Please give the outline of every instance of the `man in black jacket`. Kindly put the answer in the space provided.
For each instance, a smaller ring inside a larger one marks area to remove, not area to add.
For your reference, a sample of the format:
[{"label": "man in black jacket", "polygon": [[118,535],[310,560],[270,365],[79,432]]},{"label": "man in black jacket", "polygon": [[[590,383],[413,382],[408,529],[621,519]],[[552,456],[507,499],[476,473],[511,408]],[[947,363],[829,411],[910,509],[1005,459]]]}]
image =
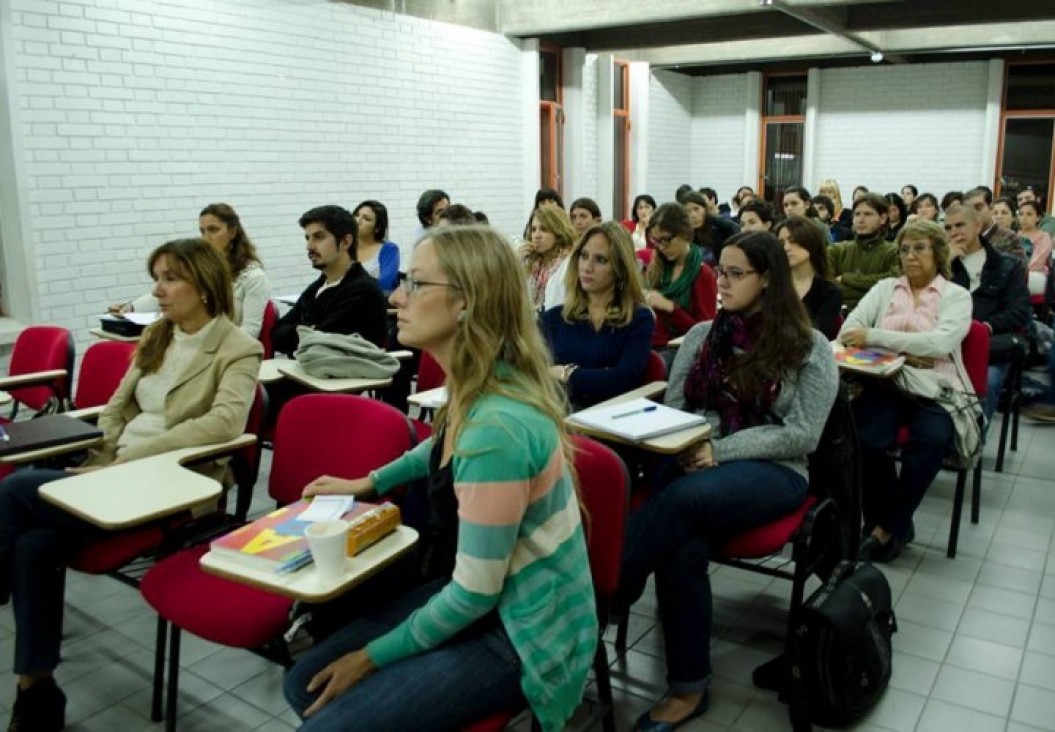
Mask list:
[{"label": "man in black jacket", "polygon": [[1006,358],[1007,349],[1004,343],[1015,334],[1024,335],[1031,318],[1026,272],[1021,261],[1013,255],[1000,253],[982,235],[982,222],[972,207],[958,203],[946,211],[944,225],[953,258],[952,267],[953,281],[971,291],[973,303],[973,319],[986,325],[991,335],[990,365],[988,372],[988,385],[984,411],[987,425],[995,409],[1009,364],[1007,360],[994,363],[994,359]]},{"label": "man in black jacket", "polygon": [[357,226],[350,212],[339,206],[329,205],[311,209],[300,218],[299,224],[304,230],[307,254],[313,268],[321,272],[321,276],[303,292],[295,304],[273,327],[271,335],[275,351],[293,355],[299,344],[296,326],[305,325],[320,331],[349,335],[355,332],[383,349],[385,342],[387,308],[384,295],[377,283],[357,261]]}]

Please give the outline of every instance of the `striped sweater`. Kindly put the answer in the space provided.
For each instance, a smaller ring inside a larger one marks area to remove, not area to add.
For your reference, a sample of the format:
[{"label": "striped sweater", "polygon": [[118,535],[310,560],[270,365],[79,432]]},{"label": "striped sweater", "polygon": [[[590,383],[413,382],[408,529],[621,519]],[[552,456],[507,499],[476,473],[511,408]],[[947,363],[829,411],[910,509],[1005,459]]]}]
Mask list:
[{"label": "striped sweater", "polygon": [[[460,435],[452,459],[459,520],[457,553],[452,581],[395,629],[371,642],[365,650],[379,668],[439,645],[496,608],[522,664],[521,689],[544,730],[560,730],[580,702],[598,639],[598,624],[586,546],[574,487],[551,419],[532,407],[506,397],[491,395],[477,400]],[[431,438],[375,473],[376,489],[381,493],[427,475]]]}]

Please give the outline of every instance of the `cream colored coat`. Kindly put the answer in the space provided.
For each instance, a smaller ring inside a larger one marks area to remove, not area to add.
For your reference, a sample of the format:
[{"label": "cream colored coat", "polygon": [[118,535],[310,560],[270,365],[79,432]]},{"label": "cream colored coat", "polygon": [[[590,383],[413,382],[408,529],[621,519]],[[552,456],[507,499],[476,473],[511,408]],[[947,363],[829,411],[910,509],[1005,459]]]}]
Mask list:
[{"label": "cream colored coat", "polygon": [[[126,462],[181,448],[224,442],[242,434],[254,397],[263,347],[224,316],[219,316],[200,349],[166,396],[165,407],[166,431],[160,435],[124,447],[121,456]],[[93,450],[87,465],[107,465],[116,458],[118,439],[125,427],[141,410],[135,398],[136,387],[144,373],[133,363],[99,418],[99,426],[104,432],[103,444]],[[221,481],[225,475],[225,460],[195,468],[200,472]]]}]

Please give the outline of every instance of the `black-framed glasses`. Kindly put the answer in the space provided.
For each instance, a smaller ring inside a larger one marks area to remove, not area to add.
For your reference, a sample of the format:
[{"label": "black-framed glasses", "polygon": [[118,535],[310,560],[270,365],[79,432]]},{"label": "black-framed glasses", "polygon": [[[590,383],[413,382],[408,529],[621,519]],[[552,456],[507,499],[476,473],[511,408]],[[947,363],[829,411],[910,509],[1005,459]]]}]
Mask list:
[{"label": "black-framed glasses", "polygon": [[461,287],[452,283],[420,280],[410,276],[406,276],[402,281],[400,285],[408,295],[412,295],[419,291],[422,287],[431,286],[438,286],[447,287],[460,290]]},{"label": "black-framed glasses", "polygon": [[659,237],[652,235],[650,237],[655,245],[665,247],[670,245],[676,237],[676,235],[670,235],[663,237]]},{"label": "black-framed glasses", "polygon": [[730,267],[726,268],[721,265],[715,265],[716,278],[720,279],[724,277],[734,282],[738,282],[748,275],[756,273],[755,269],[743,269],[735,267]]}]

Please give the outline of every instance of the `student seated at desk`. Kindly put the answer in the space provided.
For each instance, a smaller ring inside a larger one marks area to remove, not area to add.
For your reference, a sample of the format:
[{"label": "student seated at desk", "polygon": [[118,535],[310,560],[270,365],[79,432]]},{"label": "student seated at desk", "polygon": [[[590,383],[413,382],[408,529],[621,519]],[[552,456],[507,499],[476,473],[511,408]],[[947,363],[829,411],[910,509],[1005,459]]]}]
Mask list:
[{"label": "student seated at desk", "polygon": [[564,406],[523,280],[523,271],[509,244],[489,226],[434,228],[414,249],[407,279],[391,298],[399,312],[399,342],[428,351],[446,372],[449,402],[437,412],[435,435],[394,462],[355,481],[322,476],[307,487],[304,494],[385,492],[415,480],[427,479],[431,530],[414,588],[404,595],[372,596],[355,605],[362,614],[300,658],[286,678],[285,695],[308,731],[356,728],[365,730],[458,729],[489,715],[529,705],[545,731],[561,730],[581,699],[599,637],[591,577],[573,476],[569,441],[563,426]]},{"label": "student seated at desk", "polygon": [[[148,270],[156,281],[154,292],[163,318],[146,329],[133,363],[99,419],[105,441],[93,451],[84,466],[69,472],[85,472],[177,449],[226,441],[241,435],[249,412],[262,356],[262,345],[232,324],[232,288],[228,266],[208,243],[197,239],[172,241],[158,248],[150,255]],[[15,473],[0,483],[0,598],[13,600],[15,625],[15,672],[18,676],[18,691],[12,711],[11,729],[47,732],[63,728],[66,698],[52,677],[60,659],[65,562],[89,541],[99,538],[105,531],[43,500],[37,491],[42,484],[70,475],[58,470],[28,470]],[[212,462],[197,469],[220,481],[227,473],[224,462]],[[156,490],[158,486],[143,485],[143,490]]]},{"label": "student seated at desk", "polygon": [[[946,386],[964,393],[973,390],[961,359],[961,343],[969,331],[972,317],[971,293],[952,281],[950,245],[941,226],[918,218],[904,225],[895,243],[904,275],[877,282],[848,316],[837,339],[848,346],[879,347],[906,355],[907,364],[893,379],[862,378],[863,391],[853,402],[861,447],[862,495],[865,535],[858,554],[863,561],[892,561],[913,537],[912,516],[941,467],[943,460],[955,451],[955,429],[951,414],[932,398]],[[900,451],[900,474],[891,452],[901,427],[908,424],[909,438]]]},{"label": "student seated at desk", "polygon": [[294,306],[272,328],[272,341],[277,352],[293,354],[299,346],[298,325],[310,326],[320,331],[345,335],[356,333],[379,347],[384,348],[387,311],[384,295],[377,283],[357,260],[358,223],[347,210],[340,206],[328,205],[308,210],[298,221],[304,232],[307,254],[313,268],[322,273],[301,295]]},{"label": "student seated at desk", "polygon": [[834,339],[837,333],[839,320],[841,316],[842,294],[840,288],[829,279],[830,266],[827,255],[827,243],[819,229],[805,217],[792,216],[779,223],[774,233],[779,237],[787,254],[792,271],[793,284],[805,307],[814,327],[830,339]]},{"label": "student seated at desk", "polygon": [[645,304],[631,238],[623,226],[615,222],[608,222],[588,229],[572,250],[565,285],[566,296],[564,305],[546,311],[541,320],[542,329],[553,355],[553,373],[566,385],[573,408],[582,409],[640,386],[650,356],[655,317]]},{"label": "student seated at desk", "polygon": [[776,237],[767,232],[750,232],[731,237],[722,251],[717,278],[724,308],[712,322],[698,324],[689,332],[674,361],[666,394],[667,405],[706,414],[713,430],[711,439],[687,448],[661,472],[657,493],[629,518],[617,602],[626,609],[642,595],[649,575],[656,574],[656,591],[665,644],[669,695],[638,719],[635,730],[668,730],[705,712],[709,703],[711,606],[708,564],[712,552],[733,536],[784,516],[802,503],[807,491],[806,456],[815,449],[837,392],[838,380],[830,343],[813,328],[792,283],[787,256]]},{"label": "student seated at desk", "polygon": [[[233,308],[232,321],[253,338],[260,338],[265,309],[270,298],[270,285],[254,246],[234,209],[226,203],[213,203],[202,209],[199,218],[199,231],[203,239],[218,250],[227,259],[233,278]],[[152,291],[130,302],[109,307],[113,313],[158,311],[158,302]]]},{"label": "student seated at desk", "polygon": [[400,253],[398,245],[387,240],[389,222],[387,208],[383,203],[375,200],[364,200],[351,212],[357,223],[356,257],[368,274],[376,280],[385,294],[390,293],[398,284]]}]

